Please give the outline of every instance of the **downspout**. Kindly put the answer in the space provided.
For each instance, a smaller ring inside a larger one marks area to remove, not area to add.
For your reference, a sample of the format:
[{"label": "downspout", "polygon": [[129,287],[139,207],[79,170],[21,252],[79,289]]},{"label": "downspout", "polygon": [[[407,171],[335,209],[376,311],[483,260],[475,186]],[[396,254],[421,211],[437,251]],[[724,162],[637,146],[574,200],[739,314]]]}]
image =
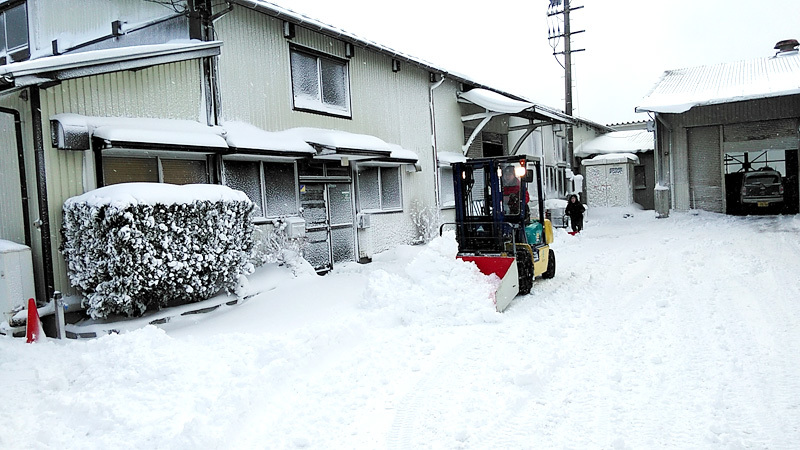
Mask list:
[{"label": "downspout", "polygon": [[[206,42],[215,40],[214,22],[233,10],[233,5],[228,2],[226,8],[213,14],[212,0],[198,0],[190,3],[191,11],[189,15],[190,21],[197,21],[195,26],[190,25],[190,37]],[[206,124],[211,125],[218,125],[220,117],[220,98],[218,82],[218,70],[217,57],[202,58],[206,112]]]},{"label": "downspout", "polygon": [[54,291],[54,275],[49,212],[45,161],[46,163],[43,135],[40,92],[38,86],[32,86],[29,97],[31,103],[32,127],[34,144],[37,185],[39,200],[39,211],[38,228],[41,234],[43,265],[46,290],[45,294],[47,299],[52,298]]},{"label": "downspout", "polygon": [[440,208],[440,190],[441,186],[439,172],[438,151],[436,130],[435,113],[434,90],[440,86],[444,82],[445,78],[444,74],[441,74],[441,79],[432,85],[429,89],[429,108],[431,124],[431,139],[433,154],[433,163],[435,203],[436,208]]},{"label": "downspout", "polygon": [[29,203],[26,172],[22,133],[21,120],[21,115],[19,111],[15,109],[0,107],[0,113],[10,114],[13,116],[15,124],[16,142],[18,157],[20,183],[23,218],[25,246],[32,247],[29,210]]}]

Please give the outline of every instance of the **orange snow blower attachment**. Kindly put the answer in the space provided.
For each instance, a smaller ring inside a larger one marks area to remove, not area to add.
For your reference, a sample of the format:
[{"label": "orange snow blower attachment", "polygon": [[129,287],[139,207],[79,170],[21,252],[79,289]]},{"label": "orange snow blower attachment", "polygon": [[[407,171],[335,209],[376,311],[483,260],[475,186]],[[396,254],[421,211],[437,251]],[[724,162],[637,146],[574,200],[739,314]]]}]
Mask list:
[{"label": "orange snow blower attachment", "polygon": [[[544,219],[544,201],[539,183],[540,173],[539,162],[517,157],[496,157],[469,160],[452,164],[453,172],[456,222],[454,224],[459,248],[457,258],[475,264],[481,272],[487,275],[496,275],[500,280],[493,299],[498,312],[503,312],[518,294],[529,294],[535,277],[552,278],[555,273],[555,256],[549,245],[552,241],[552,229],[549,220]],[[538,220],[531,220],[529,205],[531,201],[528,191],[529,182],[535,187],[538,203]],[[533,184],[535,171],[537,181]],[[535,170],[528,169],[529,165]]]}]

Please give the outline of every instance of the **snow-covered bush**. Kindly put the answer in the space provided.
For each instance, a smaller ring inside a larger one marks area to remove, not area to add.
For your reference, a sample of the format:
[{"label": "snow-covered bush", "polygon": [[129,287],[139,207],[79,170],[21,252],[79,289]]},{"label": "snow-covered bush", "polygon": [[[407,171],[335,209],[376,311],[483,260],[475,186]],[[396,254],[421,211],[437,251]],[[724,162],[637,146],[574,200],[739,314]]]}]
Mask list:
[{"label": "snow-covered bush", "polygon": [[420,201],[415,199],[412,203],[411,214],[411,218],[416,230],[416,235],[413,243],[427,243],[439,235],[439,228],[441,221],[441,217],[439,209],[434,206],[424,206]]},{"label": "snow-covered bush", "polygon": [[208,299],[224,288],[230,293],[236,288],[239,276],[253,271],[249,259],[253,244],[253,227],[250,217],[254,206],[243,192],[216,185],[192,185],[182,186],[148,183],[128,183],[101,188],[67,200],[64,205],[63,238],[62,248],[71,284],[84,295],[87,311],[93,318],[104,318],[115,313],[138,317],[147,310]]}]

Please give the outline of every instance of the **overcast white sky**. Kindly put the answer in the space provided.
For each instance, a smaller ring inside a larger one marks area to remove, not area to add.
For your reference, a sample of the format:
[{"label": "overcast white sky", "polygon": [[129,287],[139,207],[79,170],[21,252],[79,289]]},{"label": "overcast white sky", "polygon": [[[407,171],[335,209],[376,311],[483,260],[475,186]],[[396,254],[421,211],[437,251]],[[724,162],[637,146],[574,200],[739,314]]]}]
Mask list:
[{"label": "overcast white sky", "polygon": [[[668,1],[638,0],[571,0],[572,7],[585,6],[572,13],[572,30],[587,30],[573,37],[573,49],[586,48],[573,56],[574,114],[596,122],[608,124],[648,119],[646,115],[633,112],[664,70],[772,56],[775,43],[784,39],[800,39],[800,0],[672,0]],[[461,74],[472,80],[564,110],[564,71],[554,59],[548,40],[547,0],[498,0],[490,2],[411,0],[388,2],[369,0],[269,0],[275,3],[409,55],[423,59],[438,67]]]}]

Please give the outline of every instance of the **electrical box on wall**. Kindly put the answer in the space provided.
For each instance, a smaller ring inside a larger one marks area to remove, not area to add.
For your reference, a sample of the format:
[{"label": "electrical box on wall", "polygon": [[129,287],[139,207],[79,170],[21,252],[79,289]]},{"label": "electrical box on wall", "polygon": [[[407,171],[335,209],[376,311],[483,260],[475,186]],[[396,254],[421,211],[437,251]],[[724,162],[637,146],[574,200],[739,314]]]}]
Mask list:
[{"label": "electrical box on wall", "polygon": [[286,224],[286,231],[287,237],[291,239],[300,238],[305,236],[305,220],[301,217],[288,217],[284,219]]},{"label": "electrical box on wall", "polygon": [[371,215],[362,213],[357,216],[357,228],[359,229],[363,229],[370,228],[371,224]]}]

